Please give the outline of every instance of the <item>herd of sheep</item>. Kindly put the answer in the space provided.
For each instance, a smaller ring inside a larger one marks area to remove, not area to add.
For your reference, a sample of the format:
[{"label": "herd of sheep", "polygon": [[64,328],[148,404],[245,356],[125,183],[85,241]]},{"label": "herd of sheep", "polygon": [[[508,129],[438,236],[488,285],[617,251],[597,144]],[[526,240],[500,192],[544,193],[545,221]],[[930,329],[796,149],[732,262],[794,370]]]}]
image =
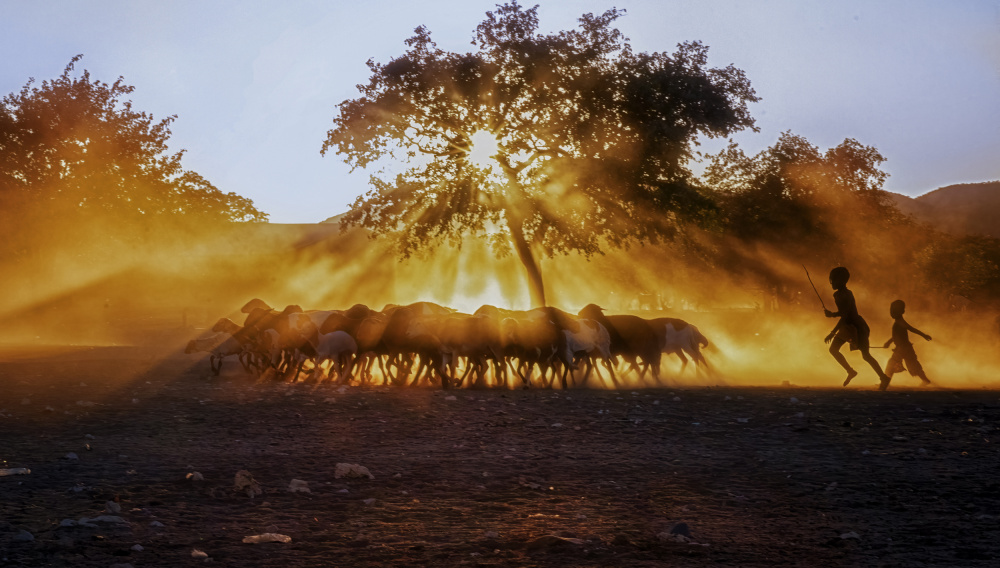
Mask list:
[{"label": "herd of sheep", "polygon": [[644,378],[647,371],[657,383],[662,355],[677,354],[685,367],[689,357],[703,368],[708,368],[700,350],[709,343],[693,324],[674,318],[644,318],[633,315],[604,315],[603,309],[591,303],[574,315],[550,306],[517,312],[486,305],[469,315],[429,302],[387,306],[379,312],[360,304],[345,310],[304,310],[295,304],[278,311],[256,298],[240,310],[247,315],[242,325],[223,317],[212,327],[214,335],[190,341],[185,353],[208,351],[212,373],[219,374],[224,359],[235,356],[247,373],[270,374],[295,380],[305,371],[318,380],[371,382],[377,364],[384,384],[410,385],[426,383],[448,388],[455,386],[495,386],[507,389],[519,380],[525,389],[534,384],[551,387],[559,380],[563,388],[586,385],[592,373],[605,369],[613,386],[619,386],[619,374],[625,369]]}]

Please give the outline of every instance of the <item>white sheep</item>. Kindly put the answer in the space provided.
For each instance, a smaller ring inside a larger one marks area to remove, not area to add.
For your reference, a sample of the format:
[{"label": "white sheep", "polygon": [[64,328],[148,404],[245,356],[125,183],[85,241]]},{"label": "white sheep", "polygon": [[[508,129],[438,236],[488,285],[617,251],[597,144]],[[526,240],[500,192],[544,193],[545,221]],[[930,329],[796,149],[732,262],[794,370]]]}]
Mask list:
[{"label": "white sheep", "polygon": [[330,333],[322,334],[315,332],[309,337],[309,342],[314,349],[315,353],[313,360],[315,366],[313,378],[322,378],[322,364],[327,361],[331,362],[328,378],[332,380],[335,372],[342,382],[351,376],[353,364],[358,351],[357,343],[351,335],[343,331],[335,331]]}]

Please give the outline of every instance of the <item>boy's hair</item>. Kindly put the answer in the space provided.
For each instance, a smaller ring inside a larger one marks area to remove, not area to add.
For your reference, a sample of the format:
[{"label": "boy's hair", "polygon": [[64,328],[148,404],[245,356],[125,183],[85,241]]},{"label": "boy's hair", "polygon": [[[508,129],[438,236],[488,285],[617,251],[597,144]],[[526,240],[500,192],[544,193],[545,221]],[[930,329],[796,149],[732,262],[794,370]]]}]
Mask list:
[{"label": "boy's hair", "polygon": [[902,315],[905,311],[905,301],[898,299],[890,303],[890,314],[895,318],[897,314]]},{"label": "boy's hair", "polygon": [[842,266],[840,266],[831,270],[829,278],[831,282],[841,282],[846,284],[850,277],[850,274],[847,268]]}]

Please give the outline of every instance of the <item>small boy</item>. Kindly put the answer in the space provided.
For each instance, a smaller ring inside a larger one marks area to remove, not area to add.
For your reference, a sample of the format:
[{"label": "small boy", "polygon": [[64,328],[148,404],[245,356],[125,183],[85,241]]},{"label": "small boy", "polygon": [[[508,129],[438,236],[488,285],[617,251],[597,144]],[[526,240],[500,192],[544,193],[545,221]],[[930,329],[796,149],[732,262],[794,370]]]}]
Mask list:
[{"label": "small boy", "polygon": [[893,374],[907,370],[912,375],[920,378],[924,386],[931,384],[917,358],[913,345],[910,341],[907,333],[911,331],[928,341],[932,340],[930,336],[913,327],[904,320],[905,304],[903,300],[895,300],[890,305],[890,315],[894,320],[891,337],[884,345],[885,349],[895,343],[892,355],[886,365],[886,373],[890,380]]},{"label": "small boy", "polygon": [[845,343],[849,344],[851,350],[859,350],[863,358],[877,374],[880,380],[880,390],[885,390],[889,383],[889,377],[883,372],[876,359],[871,355],[869,342],[870,328],[858,312],[854,296],[847,286],[850,275],[846,267],[841,266],[831,270],[829,278],[834,294],[837,311],[824,310],[826,317],[839,317],[840,319],[825,340],[830,346],[829,351],[834,358],[847,372],[847,377],[843,383],[846,387],[857,374],[840,351]]}]

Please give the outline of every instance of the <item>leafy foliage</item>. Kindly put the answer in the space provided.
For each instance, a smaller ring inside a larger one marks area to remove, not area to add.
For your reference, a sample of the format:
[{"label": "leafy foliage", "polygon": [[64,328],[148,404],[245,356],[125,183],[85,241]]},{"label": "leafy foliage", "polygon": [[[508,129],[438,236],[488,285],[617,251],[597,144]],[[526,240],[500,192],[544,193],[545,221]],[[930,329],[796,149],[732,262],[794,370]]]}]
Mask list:
[{"label": "leafy foliage", "polygon": [[[377,235],[394,235],[403,255],[447,241],[458,243],[468,235],[489,236],[498,255],[508,252],[512,243],[528,268],[534,261],[529,245],[551,255],[576,251],[588,256],[600,252],[605,242],[615,246],[671,235],[680,219],[697,219],[714,205],[692,182],[687,164],[699,135],[724,136],[755,125],[746,104],[758,100],[742,70],[707,67],[707,47],[697,42],[680,44],[675,53],[635,53],[614,23],[625,11],[612,9],[600,15],[584,14],[577,29],[550,34],[538,34],[537,6],[526,10],[513,1],[487,13],[475,32],[475,52],[461,54],[440,50],[425,27],[417,27],[405,53],[387,63],[368,62],[372,77],[356,99],[343,101],[321,151],[334,151],[355,169],[405,163],[405,170],[394,174],[385,166],[372,177],[372,190],[355,202],[343,223],[364,226]],[[487,131],[498,141],[494,167],[480,167],[467,159],[475,132]]]},{"label": "leafy foliage", "polygon": [[836,239],[855,224],[848,219],[881,222],[892,218],[893,210],[882,187],[888,175],[878,167],[885,159],[874,147],[862,145],[854,139],[847,139],[839,145],[824,152],[800,136],[785,131],[773,146],[749,158],[734,144],[713,158],[705,174],[705,181],[720,192],[728,229],[740,238],[779,241],[791,239]]},{"label": "leafy foliage", "polygon": [[265,221],[267,215],[255,209],[251,201],[234,193],[223,193],[199,174],[182,169],[181,160],[184,152],[168,153],[167,142],[174,116],[156,122],[151,115],[136,110],[126,97],[134,90],[120,78],[111,85],[91,78],[87,70],[75,75],[74,66],[83,56],[75,56],[58,78],[36,85],[32,78],[19,92],[6,95],[0,104],[0,202],[5,223],[23,226],[26,218],[33,215],[58,221],[59,225],[73,224],[75,220],[96,219],[113,222],[114,228],[136,227],[155,220],[184,218],[201,221]]},{"label": "leafy foliage", "polygon": [[956,237],[939,233],[934,241],[919,251],[916,258],[917,264],[924,278],[934,290],[947,295],[958,295],[972,299],[996,304],[1000,302],[1000,239],[979,235],[968,235]]}]

